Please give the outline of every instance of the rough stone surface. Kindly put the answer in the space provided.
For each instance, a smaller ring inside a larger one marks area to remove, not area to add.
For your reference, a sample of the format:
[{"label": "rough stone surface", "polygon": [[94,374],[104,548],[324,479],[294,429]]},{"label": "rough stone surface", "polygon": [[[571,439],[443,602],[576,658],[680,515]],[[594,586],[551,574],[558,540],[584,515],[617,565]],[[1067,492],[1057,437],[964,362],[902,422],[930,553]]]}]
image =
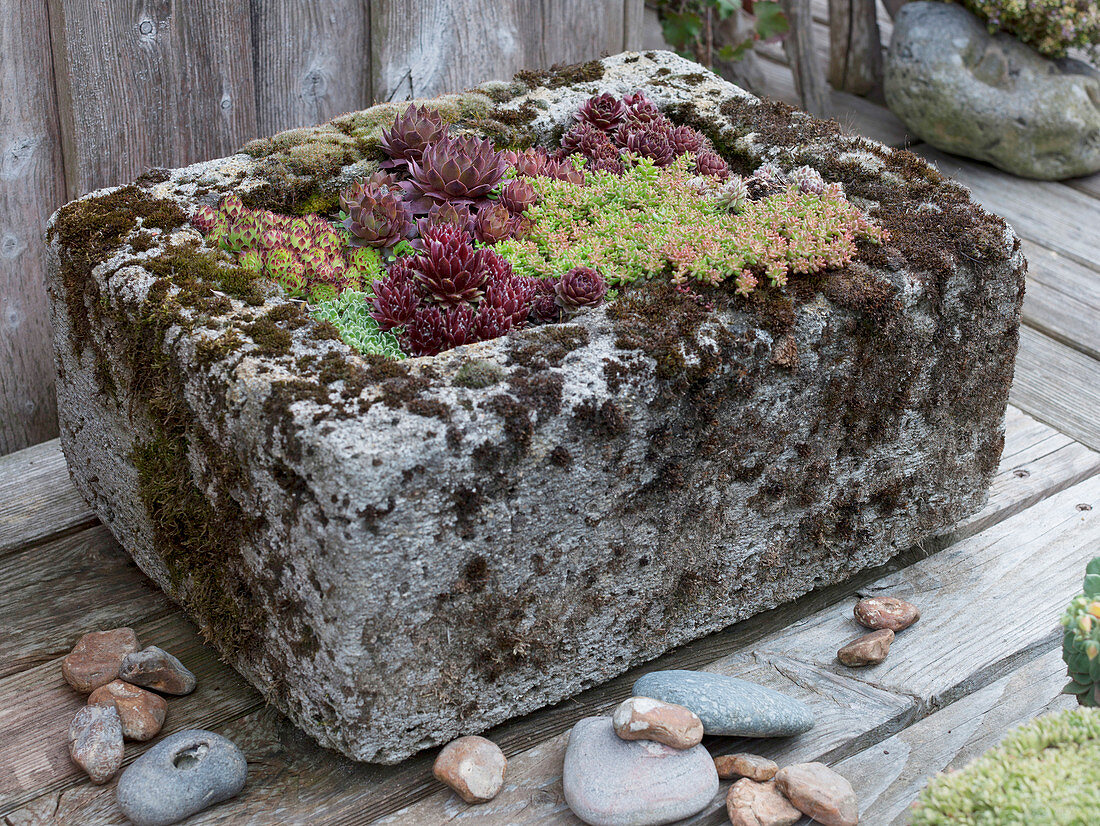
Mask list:
[{"label": "rough stone surface", "polygon": [[1071,57],[1052,61],[1007,33],[990,34],[984,22],[959,5],[924,1],[907,3],[897,15],[885,65],[884,92],[890,108],[913,133],[939,149],[982,160],[1020,176],[1054,180],[1089,174],[1100,169],[1100,71]]},{"label": "rough stone surface", "polygon": [[859,600],[854,609],[854,617],[861,625],[875,630],[886,629],[896,632],[903,630],[920,619],[920,612],[915,606],[904,600],[893,597],[870,597]]},{"label": "rough stone surface", "polygon": [[187,287],[203,239],[174,216],[236,189],[251,203],[288,211],[333,196],[339,185],[375,168],[374,131],[401,107],[391,103],[251,145],[247,154],[142,176],[135,187],[92,193],[58,211],[47,233],[62,442],[75,483],[141,568],[187,610],[226,659],[320,743],[360,760],[390,762],[565,698],[675,647],[885,560],[981,508],[1003,444],[1003,420],[1016,346],[1024,261],[1013,232],[914,155],[839,133],[835,126],[754,98],[673,53],[615,55],[589,66],[434,101],[452,119],[511,141],[550,140],[591,93],[641,89],[674,116],[701,127],[743,172],[768,159],[786,168],[815,163],[895,236],[809,288],[748,303],[723,292],[712,314],[673,291],[638,290],[637,299],[591,312],[577,320],[398,364],[358,357],[279,294],[224,286]]},{"label": "rough stone surface", "polygon": [[718,777],[708,752],[701,745],[685,750],[676,749],[651,741],[625,741],[616,735],[611,718],[592,717],[579,720],[571,730],[564,760],[562,780],[565,798],[571,810],[583,821],[591,826],[650,826],[669,823],[694,815],[705,807],[718,791]]},{"label": "rough stone surface", "polygon": [[507,761],[501,749],[491,741],[481,736],[465,736],[451,742],[441,750],[433,765],[433,775],[452,789],[467,803],[480,803],[489,801],[495,797],[503,785]]},{"label": "rough stone surface", "polygon": [[772,779],[778,770],[778,765],[773,761],[764,757],[747,753],[736,753],[728,755],[722,755],[714,758],[715,766],[720,779],[726,780],[743,777],[759,782],[764,782]]},{"label": "rough stone surface", "polygon": [[879,664],[885,660],[889,652],[890,646],[894,639],[894,632],[889,629],[881,629],[864,635],[840,648],[837,653],[837,658],[843,665],[851,667],[859,667]]},{"label": "rough stone surface", "polygon": [[857,826],[859,819],[857,798],[848,780],[822,763],[810,762],[783,767],[775,776],[775,784],[797,809],[825,826]]},{"label": "rough stone surface", "polygon": [[86,772],[93,783],[101,785],[109,781],[121,768],[124,751],[123,731],[119,714],[113,706],[97,706],[83,706],[74,717],[69,729],[69,747],[71,759]]},{"label": "rough stone surface", "polygon": [[165,721],[167,710],[167,702],[163,697],[121,680],[115,680],[91,692],[88,698],[88,705],[99,705],[114,706],[119,713],[124,738],[136,741],[147,741],[158,734]]},{"label": "rough stone surface", "polygon": [[811,711],[802,703],[771,689],[729,676],[701,671],[670,670],[651,672],[640,678],[633,686],[633,695],[655,698],[684,706],[694,712],[701,719],[705,733],[711,735],[765,737],[781,737],[799,734],[812,728],[814,721]]},{"label": "rough stone surface", "polygon": [[196,676],[175,657],[157,646],[148,646],[144,650],[126,655],[123,659],[119,669],[119,678],[129,683],[173,695],[185,695],[191,693],[196,685]]},{"label": "rough stone surface", "polygon": [[231,740],[212,732],[192,729],[175,733],[158,742],[124,771],[116,787],[116,798],[120,809],[134,826],[169,826],[239,793],[244,786],[247,775],[247,763],[239,748]]},{"label": "rough stone surface", "polygon": [[773,782],[758,782],[745,777],[732,784],[727,794],[726,801],[727,812],[732,826],[791,826],[801,819],[802,813],[796,808],[778,791]]},{"label": "rough stone surface", "polygon": [[651,740],[678,749],[690,748],[700,743],[703,736],[703,724],[695,713],[685,707],[645,697],[632,697],[624,701],[616,709],[613,715],[613,725],[618,736],[625,740]]},{"label": "rough stone surface", "polygon": [[85,634],[70,653],[62,660],[62,673],[66,681],[77,691],[88,693],[112,681],[117,677],[121,661],[125,655],[140,649],[135,632],[126,627],[104,631]]}]

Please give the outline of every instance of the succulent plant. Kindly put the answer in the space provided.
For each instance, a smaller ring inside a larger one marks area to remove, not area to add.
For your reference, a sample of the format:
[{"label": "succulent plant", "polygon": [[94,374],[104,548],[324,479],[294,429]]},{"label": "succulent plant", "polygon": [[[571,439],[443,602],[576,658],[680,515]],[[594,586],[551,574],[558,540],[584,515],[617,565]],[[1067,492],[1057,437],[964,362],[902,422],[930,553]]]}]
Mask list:
[{"label": "succulent plant", "polygon": [[676,154],[670,141],[668,133],[658,128],[647,128],[631,132],[627,137],[626,148],[637,155],[653,160],[654,164],[660,167],[668,166],[675,158]]},{"label": "succulent plant", "polygon": [[374,185],[370,182],[360,182],[346,189],[340,195],[341,205],[348,214],[343,224],[350,234],[349,244],[353,246],[370,246],[378,248],[392,247],[400,240],[411,235],[414,228],[411,215],[403,199],[403,191],[394,184],[383,183]]},{"label": "succulent plant", "polygon": [[492,306],[486,302],[482,302],[479,306],[475,321],[474,328],[478,341],[490,340],[505,335],[511,328],[511,322],[509,316],[502,310]]},{"label": "succulent plant", "polygon": [[436,355],[445,348],[446,327],[442,311],[437,306],[420,306],[406,324],[405,332],[400,339],[411,356],[425,356]]},{"label": "succulent plant", "polygon": [[527,321],[534,323],[554,323],[560,321],[562,316],[562,310],[556,299],[556,289],[557,279],[533,279],[536,281],[535,288]]},{"label": "succulent plant", "polygon": [[790,181],[797,185],[802,192],[823,195],[825,191],[826,184],[820,173],[815,169],[809,166],[802,166],[792,170],[789,174]]},{"label": "succulent plant", "polygon": [[512,236],[515,228],[515,222],[510,211],[502,203],[496,203],[479,210],[475,219],[473,233],[477,240],[487,244],[493,244]]},{"label": "succulent plant", "polygon": [[468,232],[473,230],[474,217],[469,207],[449,202],[434,204],[425,217],[418,220],[418,225],[421,236],[430,225],[449,224]]},{"label": "succulent plant", "polygon": [[597,305],[603,301],[608,289],[607,283],[603,276],[595,269],[588,267],[575,267],[561,276],[554,288],[557,299],[562,306],[569,309]]},{"label": "succulent plant", "polygon": [[567,154],[578,153],[589,158],[595,158],[601,149],[611,145],[611,139],[607,132],[592,125],[586,121],[580,121],[562,136],[561,147]]},{"label": "succulent plant", "polygon": [[476,324],[477,311],[470,303],[463,303],[447,310],[444,314],[444,342],[447,349],[460,346],[477,341]]},{"label": "succulent plant", "polygon": [[522,177],[510,180],[503,188],[500,197],[500,202],[515,216],[521,215],[525,209],[536,204],[538,200],[538,195],[531,183]]},{"label": "succulent plant", "polygon": [[589,124],[603,131],[610,131],[626,118],[627,108],[623,101],[607,92],[588,99],[583,103],[574,117],[578,120]]},{"label": "succulent plant", "polygon": [[441,304],[456,305],[466,301],[476,301],[481,295],[488,274],[483,262],[484,255],[471,246],[468,235],[446,234],[439,232],[447,227],[435,227],[436,231],[425,242],[425,252],[415,258],[411,264],[413,275],[433,299]]},{"label": "succulent plant", "polygon": [[219,210],[228,220],[232,222],[237,220],[244,216],[246,212],[246,208],[240,196],[233,194],[229,194],[224,197],[220,203]]},{"label": "succulent plant", "polygon": [[1075,695],[1080,706],[1100,707],[1100,557],[1095,557],[1087,564],[1083,585],[1083,593],[1074,598],[1061,618],[1061,623],[1065,629],[1063,640],[1063,658],[1066,663],[1070,682],[1063,690],[1064,693]]},{"label": "succulent plant", "polygon": [[672,129],[669,134],[669,140],[676,155],[687,153],[695,155],[703,148],[705,140],[702,134],[690,127],[681,125]]},{"label": "succulent plant", "polygon": [[218,220],[218,211],[209,206],[204,205],[200,207],[192,217],[191,222],[194,227],[204,234],[208,233],[213,230]]},{"label": "succulent plant", "polygon": [[397,117],[391,129],[382,131],[380,141],[382,148],[390,158],[389,167],[420,160],[422,154],[425,149],[445,136],[447,130],[438,112],[429,108],[414,105],[409,107]]},{"label": "succulent plant", "polygon": [[535,147],[519,152],[507,151],[503,153],[507,164],[515,169],[518,175],[532,177],[537,177],[546,174],[547,165],[551,162],[548,153],[541,147]]},{"label": "succulent plant", "polygon": [[[419,198],[433,199],[439,202],[453,202],[457,204],[475,204],[485,201],[492,190],[503,178],[507,169],[506,160],[494,147],[490,141],[466,134],[455,137],[444,137],[427,147],[418,161],[409,161],[412,182],[406,182],[411,193]],[[429,200],[423,202],[425,213],[431,204]]]},{"label": "succulent plant", "polygon": [[508,319],[510,327],[519,328],[526,322],[530,309],[530,300],[532,296],[525,280],[512,278],[493,282],[487,288],[482,303],[498,310]]},{"label": "succulent plant", "polygon": [[764,163],[756,169],[752,175],[745,179],[749,200],[761,200],[784,190],[790,182],[787,176],[777,165],[770,163]]},{"label": "succulent plant", "polygon": [[635,92],[625,95],[622,100],[624,105],[629,108],[643,104],[652,103],[642,90],[636,90]]},{"label": "succulent plant", "polygon": [[374,309],[370,315],[375,320],[382,331],[387,331],[407,324],[413,316],[420,304],[420,294],[415,282],[407,271],[394,266],[388,275],[374,283],[372,303]]},{"label": "succulent plant", "polygon": [[706,151],[698,153],[695,157],[695,163],[696,171],[702,175],[708,175],[724,179],[728,176],[729,172],[728,164],[719,156],[716,153]]}]

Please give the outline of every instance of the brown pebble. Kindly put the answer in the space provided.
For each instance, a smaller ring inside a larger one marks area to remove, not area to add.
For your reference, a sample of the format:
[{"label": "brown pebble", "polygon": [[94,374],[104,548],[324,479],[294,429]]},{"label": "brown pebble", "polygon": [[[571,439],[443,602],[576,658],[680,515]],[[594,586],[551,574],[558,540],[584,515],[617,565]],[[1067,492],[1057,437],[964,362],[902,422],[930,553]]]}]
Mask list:
[{"label": "brown pebble", "polygon": [[726,808],[732,826],[791,826],[801,819],[801,812],[790,803],[779,791],[773,782],[760,783],[748,778],[743,778],[731,785],[726,798]]},{"label": "brown pebble", "polygon": [[126,655],[138,651],[140,647],[135,632],[130,628],[124,627],[106,631],[86,633],[62,662],[62,673],[65,680],[77,691],[88,693],[117,678],[121,662]]},{"label": "brown pebble", "polygon": [[156,735],[162,728],[167,712],[167,702],[163,697],[121,680],[115,680],[95,690],[88,698],[88,705],[93,706],[97,705],[114,706],[120,715],[124,739],[138,741],[147,741]]},{"label": "brown pebble", "polygon": [[842,664],[851,667],[859,667],[878,664],[884,661],[888,654],[890,646],[895,636],[893,631],[889,629],[881,629],[862,636],[839,649],[836,656]]},{"label": "brown pebble", "polygon": [[855,619],[862,625],[871,629],[887,629],[897,632],[905,629],[920,619],[920,612],[915,606],[903,600],[892,597],[871,597],[860,600],[854,608]]},{"label": "brown pebble", "polygon": [[780,770],[775,777],[776,786],[797,809],[825,826],[857,826],[859,820],[857,799],[849,782],[841,775],[819,762],[793,764]]},{"label": "brown pebble", "polygon": [[482,803],[493,799],[502,788],[507,761],[501,749],[488,739],[478,736],[465,736],[452,741],[441,750],[433,765],[433,775],[453,790],[467,803]]},{"label": "brown pebble", "polygon": [[737,753],[729,755],[723,755],[713,758],[719,778],[724,780],[745,777],[758,782],[764,782],[772,779],[778,770],[778,765],[773,761],[764,757],[747,753]]},{"label": "brown pebble", "polygon": [[82,706],[72,721],[69,731],[69,750],[73,762],[86,772],[94,784],[101,785],[109,781],[121,769],[124,746],[121,720],[116,708],[112,706]]},{"label": "brown pebble", "polygon": [[647,740],[657,742],[676,749],[689,749],[699,744],[703,736],[703,725],[699,717],[686,707],[646,697],[632,697],[622,702],[615,710],[612,721],[615,732],[623,740]]},{"label": "brown pebble", "polygon": [[178,659],[157,646],[148,646],[144,650],[126,655],[121,664],[118,674],[119,678],[135,685],[174,695],[185,695],[194,690],[196,683],[195,675],[183,666]]}]

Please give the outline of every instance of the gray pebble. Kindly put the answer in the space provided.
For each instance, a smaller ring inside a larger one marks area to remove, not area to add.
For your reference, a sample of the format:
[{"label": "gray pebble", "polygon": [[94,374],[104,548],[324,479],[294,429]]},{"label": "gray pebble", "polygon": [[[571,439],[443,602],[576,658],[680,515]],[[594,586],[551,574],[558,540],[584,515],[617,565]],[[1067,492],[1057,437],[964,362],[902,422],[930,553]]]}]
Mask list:
[{"label": "gray pebble", "polygon": [[815,724],[812,712],[802,703],[771,689],[739,679],[709,672],[680,670],[653,671],[638,680],[633,687],[633,695],[650,697],[689,708],[702,720],[704,732],[709,735],[764,737],[780,737],[796,735],[809,730]]},{"label": "gray pebble", "polygon": [[239,793],[245,784],[248,766],[239,748],[229,740],[215,733],[198,729],[182,731],[167,737],[148,751],[123,772],[117,787],[116,796],[119,807],[135,826],[169,826]]}]

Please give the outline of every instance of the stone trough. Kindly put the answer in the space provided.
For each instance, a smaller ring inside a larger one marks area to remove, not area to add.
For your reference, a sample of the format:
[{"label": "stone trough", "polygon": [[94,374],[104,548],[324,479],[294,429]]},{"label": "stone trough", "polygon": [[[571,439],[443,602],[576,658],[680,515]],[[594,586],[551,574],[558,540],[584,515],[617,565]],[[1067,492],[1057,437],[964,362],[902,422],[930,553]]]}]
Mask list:
[{"label": "stone trough", "polygon": [[93,193],[58,210],[47,231],[63,445],[75,484],[141,568],[191,615],[226,660],[317,741],[358,760],[388,763],[575,694],[677,646],[875,565],[981,508],[1003,445],[1003,419],[1013,368],[1025,263],[1013,231],[915,156],[855,137],[780,104],[762,102],[670,52],[623,54],[431,101],[450,121],[505,143],[554,142],[580,101],[597,92],[643,89],[666,113],[705,132],[738,172],[763,162],[815,166],[892,234],[888,244],[864,247],[856,264],[744,300],[722,292],[711,311],[667,288],[644,286],[577,320],[405,362],[360,357],[275,288],[221,262],[186,221],[196,208],[235,190],[251,205],[286,211],[332,211],[339,188],[378,162],[377,134],[398,109],[390,104],[250,144],[242,154],[177,170],[153,170],[126,187]]}]

